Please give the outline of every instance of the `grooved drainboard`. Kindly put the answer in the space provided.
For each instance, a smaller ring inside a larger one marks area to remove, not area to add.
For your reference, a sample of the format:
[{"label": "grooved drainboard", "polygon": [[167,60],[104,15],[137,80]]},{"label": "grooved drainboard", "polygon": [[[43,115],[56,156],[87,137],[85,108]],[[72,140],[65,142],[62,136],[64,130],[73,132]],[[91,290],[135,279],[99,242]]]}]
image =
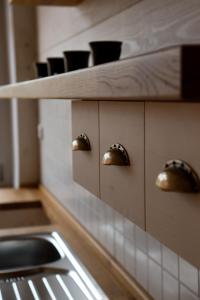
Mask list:
[{"label": "grooved drainboard", "polygon": [[30,300],[34,299],[39,300],[39,299],[44,300],[73,300],[77,299],[82,300],[87,300],[92,299],[88,293],[81,281],[79,275],[74,271],[69,271],[67,275],[57,273],[49,275],[45,273],[27,278],[23,277],[17,278],[10,278],[6,280],[0,282],[0,289],[1,293],[0,295],[0,299],[4,300]]}]

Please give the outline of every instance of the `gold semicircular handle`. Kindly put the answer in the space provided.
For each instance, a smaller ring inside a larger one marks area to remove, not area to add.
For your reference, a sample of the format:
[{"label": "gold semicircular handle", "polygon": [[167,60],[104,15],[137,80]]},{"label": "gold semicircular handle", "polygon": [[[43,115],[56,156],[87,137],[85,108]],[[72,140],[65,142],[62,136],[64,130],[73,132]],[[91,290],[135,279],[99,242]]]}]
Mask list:
[{"label": "gold semicircular handle", "polygon": [[156,186],[162,190],[165,191],[179,192],[186,193],[194,193],[199,191],[200,186],[198,177],[194,170],[185,162],[181,160],[169,160],[165,165],[163,172],[161,172],[158,176],[156,180]]},{"label": "gold semicircular handle", "polygon": [[80,134],[74,141],[73,139],[72,146],[72,150],[75,151],[90,151],[91,149],[90,143],[89,139],[86,134]]},{"label": "gold semicircular handle", "polygon": [[113,144],[107,152],[103,155],[102,164],[105,165],[113,165],[122,166],[126,166],[130,165],[130,162],[128,154],[126,150],[122,145],[117,143],[118,144]]}]

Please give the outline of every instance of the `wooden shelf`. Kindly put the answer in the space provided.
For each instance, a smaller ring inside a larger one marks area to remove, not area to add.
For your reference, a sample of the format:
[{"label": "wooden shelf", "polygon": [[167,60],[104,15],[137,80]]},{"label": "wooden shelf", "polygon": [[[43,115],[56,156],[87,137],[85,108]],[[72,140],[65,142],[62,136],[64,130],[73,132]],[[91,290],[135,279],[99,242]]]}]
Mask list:
[{"label": "wooden shelf", "polygon": [[15,97],[19,98],[66,99],[81,99],[118,100],[148,100],[152,101],[165,100],[171,100],[196,99],[200,98],[200,58],[200,46],[181,46],[153,53],[93,67],[82,70],[30,81],[0,87],[0,98],[11,98]]},{"label": "wooden shelf", "polygon": [[59,5],[66,6],[73,6],[78,4],[82,2],[84,0],[10,0],[8,1],[12,4],[29,5],[56,5],[61,6]]}]

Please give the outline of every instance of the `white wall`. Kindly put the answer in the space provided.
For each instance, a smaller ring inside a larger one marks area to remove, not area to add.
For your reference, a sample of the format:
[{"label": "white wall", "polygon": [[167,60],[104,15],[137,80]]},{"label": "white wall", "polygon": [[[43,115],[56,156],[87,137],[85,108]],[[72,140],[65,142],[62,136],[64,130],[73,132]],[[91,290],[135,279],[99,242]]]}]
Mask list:
[{"label": "white wall", "polygon": [[[11,99],[12,129],[13,151],[13,181],[15,187],[24,186],[31,186],[39,184],[39,149],[37,136],[38,114],[38,102],[34,100]],[[13,83],[25,80],[29,80],[34,78],[34,64],[37,60],[37,51],[36,24],[35,11],[34,7],[15,5],[17,6],[10,6],[6,0],[7,40],[8,44],[9,70],[9,78],[11,83]]]}]

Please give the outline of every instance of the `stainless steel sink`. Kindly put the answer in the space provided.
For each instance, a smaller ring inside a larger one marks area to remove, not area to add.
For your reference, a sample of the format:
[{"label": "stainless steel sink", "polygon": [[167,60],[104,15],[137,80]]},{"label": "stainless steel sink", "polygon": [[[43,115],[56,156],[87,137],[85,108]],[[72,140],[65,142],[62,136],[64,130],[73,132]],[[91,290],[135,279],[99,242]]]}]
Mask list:
[{"label": "stainless steel sink", "polygon": [[30,300],[34,299],[39,300],[62,300],[66,299],[73,300],[103,300],[109,299],[102,290],[64,240],[56,231],[51,233],[30,235],[24,235],[5,238],[0,239],[0,300],[8,299],[9,300]]},{"label": "stainless steel sink", "polygon": [[61,258],[60,254],[52,243],[45,239],[25,237],[19,238],[11,238],[4,240],[0,241],[0,270],[19,268],[30,266],[36,266],[48,263],[53,262]]}]

